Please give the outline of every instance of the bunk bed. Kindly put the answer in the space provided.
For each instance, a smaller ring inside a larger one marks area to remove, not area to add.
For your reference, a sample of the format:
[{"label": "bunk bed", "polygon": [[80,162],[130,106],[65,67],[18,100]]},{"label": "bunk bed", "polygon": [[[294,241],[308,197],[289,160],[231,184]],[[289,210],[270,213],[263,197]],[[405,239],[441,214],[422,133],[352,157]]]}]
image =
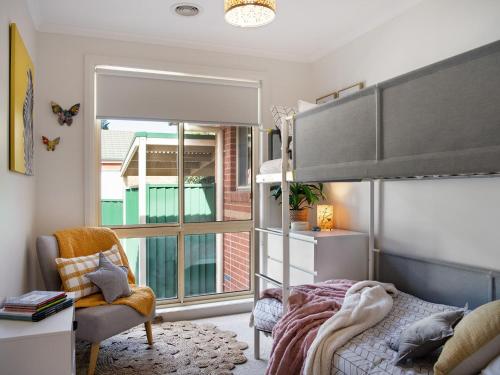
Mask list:
[{"label": "bunk bed", "polygon": [[[500,171],[500,41],[493,43],[367,88],[354,94],[286,118],[293,126],[292,170],[289,169],[288,150],[284,141],[281,147],[281,173],[261,174],[256,177],[257,184],[281,183],[284,197],[288,196],[290,181],[307,182],[368,181],[370,185],[369,256],[369,278],[394,283],[400,291],[430,303],[463,306],[467,301],[472,308],[490,301],[500,298],[500,273],[493,271],[391,254],[374,248],[374,181],[389,179],[453,178],[498,175]],[[260,271],[260,260],[258,254],[255,258],[255,302],[259,302],[261,281],[282,288],[282,304],[272,306],[272,314],[279,318],[276,309],[281,306],[283,315],[287,310],[287,301],[290,292],[289,273],[289,208],[286,199],[282,201],[282,216],[283,280],[273,280]],[[271,330],[269,326],[264,329],[255,328],[255,357],[259,358],[259,332]],[[266,228],[256,228],[256,239],[270,231]],[[358,373],[359,368],[342,371],[334,366],[339,374]],[[288,139],[288,126],[282,124],[282,139]],[[348,348],[343,347],[333,360],[339,367],[339,355]],[[419,277],[423,271],[427,278]],[[465,282],[456,284],[458,278]]]}]

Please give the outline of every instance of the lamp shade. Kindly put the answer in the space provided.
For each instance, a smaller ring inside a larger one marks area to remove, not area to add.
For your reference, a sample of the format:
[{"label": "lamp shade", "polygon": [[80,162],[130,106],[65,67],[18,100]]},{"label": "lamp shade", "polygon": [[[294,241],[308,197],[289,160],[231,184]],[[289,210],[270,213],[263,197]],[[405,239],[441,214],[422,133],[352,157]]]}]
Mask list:
[{"label": "lamp shade", "polygon": [[225,18],[228,23],[235,26],[244,27],[257,27],[265,25],[273,21],[275,17],[276,9],[276,0],[225,0],[224,4]]},{"label": "lamp shade", "polygon": [[331,230],[334,228],[333,213],[333,206],[331,205],[318,205],[317,208],[317,226],[322,230]]}]

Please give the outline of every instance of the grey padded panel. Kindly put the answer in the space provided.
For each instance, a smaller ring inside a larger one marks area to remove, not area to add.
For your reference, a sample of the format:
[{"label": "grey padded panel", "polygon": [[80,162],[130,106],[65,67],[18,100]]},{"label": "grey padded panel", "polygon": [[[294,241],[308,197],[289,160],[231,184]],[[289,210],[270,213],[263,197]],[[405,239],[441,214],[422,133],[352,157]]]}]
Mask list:
[{"label": "grey padded panel", "polygon": [[[500,41],[493,43],[376,85],[350,96],[297,115],[295,123],[294,158],[295,176],[297,181],[339,181],[386,178],[488,174],[500,172]],[[367,96],[373,99],[367,102]]]},{"label": "grey padded panel", "polygon": [[356,100],[349,99],[328,103],[302,114],[297,114],[294,126],[294,151],[297,156],[294,160],[296,170],[327,165],[333,165],[357,163],[374,159],[376,152],[376,144],[375,140],[376,130],[376,124],[373,112],[375,105],[375,95],[374,90],[366,90],[356,95]]},{"label": "grey padded panel", "polygon": [[498,282],[493,271],[442,262],[397,255],[381,251],[377,256],[377,280],[392,283],[400,290],[430,302],[446,304],[460,307],[468,303],[470,309],[499,298],[499,294],[495,295],[493,288],[494,283]]}]

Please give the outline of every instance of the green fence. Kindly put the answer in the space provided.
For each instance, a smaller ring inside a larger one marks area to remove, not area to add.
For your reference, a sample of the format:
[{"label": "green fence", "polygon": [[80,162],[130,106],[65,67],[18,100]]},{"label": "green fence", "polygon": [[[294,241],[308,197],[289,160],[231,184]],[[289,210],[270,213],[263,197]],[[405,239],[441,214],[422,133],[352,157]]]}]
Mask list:
[{"label": "green fence", "polygon": [[103,225],[123,225],[123,200],[119,200],[101,200],[101,216]]},{"label": "green fence", "polygon": [[[185,235],[185,296],[216,293],[216,247],[214,234]],[[147,237],[146,242],[146,251],[147,283],[154,291],[158,298],[173,298],[177,296],[177,252],[177,239],[174,235],[169,237]],[[178,185],[147,185],[147,192],[146,223],[178,223]],[[185,184],[185,222],[202,222],[215,221],[215,184]],[[122,206],[121,222],[116,222],[117,218],[116,213],[118,204],[114,205],[107,200],[102,202],[102,225],[139,224],[138,195],[138,188],[128,188],[125,194],[125,222],[123,222],[123,201]],[[131,267],[138,273],[139,239],[127,239],[123,241]]]}]

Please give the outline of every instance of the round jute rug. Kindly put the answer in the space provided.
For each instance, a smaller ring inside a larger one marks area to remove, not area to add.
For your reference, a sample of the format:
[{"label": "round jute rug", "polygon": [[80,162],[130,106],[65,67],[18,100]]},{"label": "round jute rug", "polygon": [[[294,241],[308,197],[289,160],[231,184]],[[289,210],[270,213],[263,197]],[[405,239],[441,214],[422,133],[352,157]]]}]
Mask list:
[{"label": "round jute rug", "polygon": [[[96,375],[159,374],[195,375],[200,374],[221,375],[232,374],[231,370],[237,365],[248,361],[243,352],[249,346],[245,343],[237,341],[236,333],[229,331],[222,331],[212,324],[197,324],[186,321],[179,322],[164,322],[153,324],[153,332],[154,344],[151,348],[147,343],[145,330],[143,325],[137,327],[101,342],[96,371]],[[90,352],[90,344],[82,342],[76,342],[76,359],[77,375],[86,375]]]}]

